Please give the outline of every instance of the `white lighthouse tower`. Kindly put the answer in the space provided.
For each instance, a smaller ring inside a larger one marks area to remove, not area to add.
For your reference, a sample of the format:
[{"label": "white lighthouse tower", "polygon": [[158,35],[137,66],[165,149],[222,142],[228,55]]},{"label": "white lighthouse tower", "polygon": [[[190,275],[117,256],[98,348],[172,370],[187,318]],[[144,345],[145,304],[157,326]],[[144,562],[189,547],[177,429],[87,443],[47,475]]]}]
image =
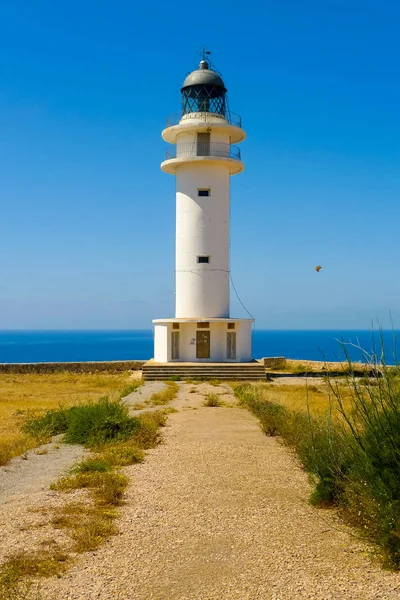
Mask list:
[{"label": "white lighthouse tower", "polygon": [[230,316],[230,178],[244,170],[240,149],[235,145],[246,139],[240,117],[230,113],[227,101],[227,90],[221,77],[211,66],[204,54],[198,68],[187,76],[181,89],[182,109],[179,117],[173,122],[167,121],[167,128],[162,131],[163,140],[176,146],[167,152],[166,160],[161,164],[162,170],[176,176],[176,299],[175,318],[154,320],[155,349],[154,360],[159,363],[180,362],[249,362],[252,356],[251,339],[252,319],[235,319]]}]

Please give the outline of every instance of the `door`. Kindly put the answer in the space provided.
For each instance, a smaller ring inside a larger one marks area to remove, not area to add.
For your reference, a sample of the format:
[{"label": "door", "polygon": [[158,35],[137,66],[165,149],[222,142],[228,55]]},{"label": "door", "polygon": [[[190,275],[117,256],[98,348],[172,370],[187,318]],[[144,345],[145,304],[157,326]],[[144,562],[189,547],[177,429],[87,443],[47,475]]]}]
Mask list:
[{"label": "door", "polygon": [[196,358],[210,358],[210,331],[196,331]]},{"label": "door", "polygon": [[236,359],[236,332],[227,332],[227,359],[233,360]]},{"label": "door", "polygon": [[172,360],[176,360],[179,359],[179,331],[174,331],[176,332],[171,332],[171,356]]},{"label": "door", "polygon": [[210,154],[210,133],[197,133],[197,156],[209,156]]}]

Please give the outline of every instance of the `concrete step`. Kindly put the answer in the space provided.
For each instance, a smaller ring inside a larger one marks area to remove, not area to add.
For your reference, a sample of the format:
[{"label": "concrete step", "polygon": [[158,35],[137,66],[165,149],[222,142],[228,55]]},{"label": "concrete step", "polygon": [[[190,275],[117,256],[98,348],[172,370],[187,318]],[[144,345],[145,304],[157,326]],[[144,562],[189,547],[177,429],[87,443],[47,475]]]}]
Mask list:
[{"label": "concrete step", "polygon": [[166,380],[174,376],[179,377],[183,380],[188,379],[207,379],[230,380],[265,380],[266,376],[264,367],[261,365],[238,366],[232,367],[228,365],[220,366],[182,366],[169,365],[164,367],[158,366],[148,366],[143,368],[143,378],[146,380]]},{"label": "concrete step", "polygon": [[167,367],[164,368],[160,367],[145,367],[143,371],[161,372],[178,371],[187,372],[185,371],[200,372],[210,371],[231,372],[265,372],[265,369],[263,367],[259,368],[246,368],[212,367],[205,367],[200,369],[188,367],[181,368]]},{"label": "concrete step", "polygon": [[265,380],[266,377],[264,365],[257,362],[243,363],[201,363],[197,364],[189,363],[162,364],[151,361],[143,366],[143,378],[146,380],[166,380],[174,376],[178,377],[182,380],[189,379],[207,379],[230,380]]},{"label": "concrete step", "polygon": [[180,366],[177,367],[173,366],[151,366],[143,367],[143,371],[168,371],[172,370],[177,371],[196,371],[200,372],[205,371],[234,371],[232,372],[244,371],[248,372],[255,371],[253,372],[261,371],[265,372],[264,366],[249,367],[211,366],[204,365],[204,367]]},{"label": "concrete step", "polygon": [[182,370],[170,370],[166,371],[158,370],[149,370],[143,371],[143,375],[149,373],[163,375],[174,373],[172,374],[181,374],[206,375],[218,374],[223,375],[227,374],[240,375],[238,374],[247,375],[255,374],[266,375],[264,370],[227,370],[207,370],[202,371]]},{"label": "concrete step", "polygon": [[[178,375],[181,381],[189,380],[198,381],[212,380],[225,381],[262,381],[266,380],[265,375],[261,376],[253,375],[226,375],[218,377],[213,376],[195,377],[194,376]],[[168,376],[164,376],[148,375],[143,378],[146,381],[165,381],[171,378],[174,374]]]},{"label": "concrete step", "polygon": [[228,376],[226,375],[239,376],[239,375],[246,376],[259,375],[264,377],[267,375],[263,372],[218,372],[213,372],[215,371],[209,372],[184,372],[180,371],[158,372],[146,371],[143,375],[151,374],[161,376],[167,376],[172,374],[176,375],[195,376]]}]

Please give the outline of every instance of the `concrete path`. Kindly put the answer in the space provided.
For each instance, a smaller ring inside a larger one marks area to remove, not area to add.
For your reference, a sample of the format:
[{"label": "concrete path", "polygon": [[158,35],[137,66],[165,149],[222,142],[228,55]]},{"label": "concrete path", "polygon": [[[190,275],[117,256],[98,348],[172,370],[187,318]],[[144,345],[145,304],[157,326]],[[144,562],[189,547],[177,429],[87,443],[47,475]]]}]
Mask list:
[{"label": "concrete path", "polygon": [[[122,399],[123,403],[129,406],[132,410],[132,414],[136,414],[135,405],[139,405],[143,404],[148,401],[153,394],[161,391],[166,388],[166,384],[163,382],[154,381],[156,382],[147,382],[143,385],[139,387],[133,392],[126,396]],[[141,408],[140,410],[136,412],[141,412]]]},{"label": "concrete path", "polygon": [[234,405],[234,397],[226,394],[227,386],[217,387],[202,383],[196,385],[180,384],[181,391],[174,405],[180,411],[170,415],[164,443],[148,453],[145,463],[125,469],[132,479],[119,523],[120,533],[97,551],[78,558],[76,565],[60,579],[45,580],[42,585],[43,599],[72,600],[112,599],[127,600],[340,600],[395,600],[400,596],[400,575],[384,572],[369,559],[366,547],[357,541],[341,523],[333,511],[317,511],[308,504],[310,489],[306,476],[286,449],[276,439],[264,437],[252,415],[240,408],[203,408],[204,393],[220,393],[226,402]]}]

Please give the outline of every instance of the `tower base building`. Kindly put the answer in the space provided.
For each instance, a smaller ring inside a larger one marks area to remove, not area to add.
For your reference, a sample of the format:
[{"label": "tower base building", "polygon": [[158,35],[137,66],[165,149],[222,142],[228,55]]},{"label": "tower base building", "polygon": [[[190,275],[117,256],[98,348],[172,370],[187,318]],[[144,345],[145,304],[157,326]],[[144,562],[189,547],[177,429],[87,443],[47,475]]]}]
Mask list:
[{"label": "tower base building", "polygon": [[190,362],[246,362],[252,359],[252,319],[227,319],[211,318],[207,320],[189,319],[158,319],[153,321],[154,327],[154,361],[162,363],[175,361]]},{"label": "tower base building", "polygon": [[182,87],[182,111],[177,119],[169,119],[162,135],[163,139],[173,145],[173,149],[167,151],[166,159],[161,165],[162,170],[176,176],[176,299],[175,318],[154,319],[154,359],[157,363],[186,362],[200,363],[247,362],[252,359],[252,319],[236,319],[230,317],[230,177],[244,170],[240,149],[235,144],[245,139],[241,118],[229,112],[224,82],[220,75],[210,67],[208,61],[203,58],[198,69],[189,74]]}]

